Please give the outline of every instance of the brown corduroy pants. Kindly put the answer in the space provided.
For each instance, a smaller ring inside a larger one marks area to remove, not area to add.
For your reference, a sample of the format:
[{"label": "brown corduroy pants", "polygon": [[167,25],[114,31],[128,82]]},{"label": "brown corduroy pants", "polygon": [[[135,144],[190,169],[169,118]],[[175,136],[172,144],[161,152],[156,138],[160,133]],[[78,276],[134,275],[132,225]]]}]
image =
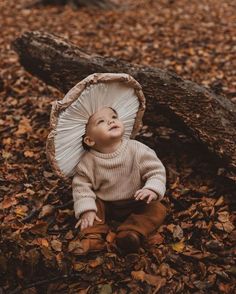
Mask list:
[{"label": "brown corduroy pants", "polygon": [[165,218],[166,214],[166,210],[165,206],[158,201],[153,201],[148,204],[144,201],[129,199],[130,200],[115,201],[111,202],[103,201],[97,198],[96,203],[98,211],[97,210],[97,215],[103,222],[99,222],[95,221],[93,226],[83,230],[83,234],[107,234],[109,230],[109,226],[107,222],[114,220],[120,222],[120,224],[117,229],[117,232],[126,231],[134,231],[140,234],[145,238],[162,224]]}]

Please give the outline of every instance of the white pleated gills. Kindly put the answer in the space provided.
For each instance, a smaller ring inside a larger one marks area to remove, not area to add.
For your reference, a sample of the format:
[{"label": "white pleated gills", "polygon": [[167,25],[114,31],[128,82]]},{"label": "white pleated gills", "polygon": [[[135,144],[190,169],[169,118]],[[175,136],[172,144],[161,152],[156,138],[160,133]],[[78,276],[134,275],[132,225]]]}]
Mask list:
[{"label": "white pleated gills", "polygon": [[132,132],[135,119],[139,106],[139,100],[135,93],[135,90],[131,87],[119,82],[112,82],[110,83],[104,83],[92,84],[85,88],[85,89],[77,99],[70,106],[60,113],[57,123],[54,141],[55,147],[55,158],[58,166],[66,176],[70,176],[74,174],[76,166],[84,152],[82,144],[82,137],[85,133],[86,125],[90,116],[103,107],[112,107],[117,111],[119,118],[123,121],[125,129],[124,137],[129,138]]}]

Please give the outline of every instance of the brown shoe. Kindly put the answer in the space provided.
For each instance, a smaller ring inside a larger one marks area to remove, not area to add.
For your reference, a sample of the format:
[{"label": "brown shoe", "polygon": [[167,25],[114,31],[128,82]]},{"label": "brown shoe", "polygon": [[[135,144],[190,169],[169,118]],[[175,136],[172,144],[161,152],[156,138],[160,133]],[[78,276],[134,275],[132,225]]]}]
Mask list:
[{"label": "brown shoe", "polygon": [[76,248],[76,255],[85,255],[91,252],[95,252],[104,250],[106,247],[106,243],[105,241],[100,234],[89,234],[85,236],[84,236],[80,239],[78,248]]},{"label": "brown shoe", "polygon": [[119,231],[116,237],[116,243],[117,247],[121,250],[121,253],[126,254],[132,253],[136,253],[138,252],[140,247],[140,243],[141,243],[139,234],[134,231]]}]

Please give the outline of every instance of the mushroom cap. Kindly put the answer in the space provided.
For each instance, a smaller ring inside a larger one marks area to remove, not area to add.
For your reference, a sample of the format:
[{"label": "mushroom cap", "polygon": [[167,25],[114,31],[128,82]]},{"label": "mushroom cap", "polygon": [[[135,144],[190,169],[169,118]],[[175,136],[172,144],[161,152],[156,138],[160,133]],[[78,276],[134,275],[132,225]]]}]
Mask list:
[{"label": "mushroom cap", "polygon": [[82,145],[82,138],[85,133],[86,125],[90,116],[103,107],[111,107],[117,111],[119,118],[123,121],[125,129],[124,138],[134,138],[142,126],[142,119],[145,108],[145,99],[140,84],[134,78],[127,74],[123,73],[95,73],[87,77],[74,86],[64,97],[64,98],[53,103],[51,113],[50,124],[51,130],[48,136],[46,147],[47,156],[56,174],[64,178],[69,177],[74,175],[76,167],[79,162],[81,157],[85,151]]}]

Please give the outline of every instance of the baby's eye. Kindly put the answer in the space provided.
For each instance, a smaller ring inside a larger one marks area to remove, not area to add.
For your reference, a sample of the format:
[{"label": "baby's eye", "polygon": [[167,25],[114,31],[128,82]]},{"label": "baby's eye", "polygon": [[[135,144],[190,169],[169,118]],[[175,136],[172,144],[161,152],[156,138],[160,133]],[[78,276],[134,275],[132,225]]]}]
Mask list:
[{"label": "baby's eye", "polygon": [[104,122],[104,120],[100,120],[96,123],[99,124],[103,122]]},{"label": "baby's eye", "polygon": [[113,119],[117,119],[117,115],[113,115],[112,117]]}]

